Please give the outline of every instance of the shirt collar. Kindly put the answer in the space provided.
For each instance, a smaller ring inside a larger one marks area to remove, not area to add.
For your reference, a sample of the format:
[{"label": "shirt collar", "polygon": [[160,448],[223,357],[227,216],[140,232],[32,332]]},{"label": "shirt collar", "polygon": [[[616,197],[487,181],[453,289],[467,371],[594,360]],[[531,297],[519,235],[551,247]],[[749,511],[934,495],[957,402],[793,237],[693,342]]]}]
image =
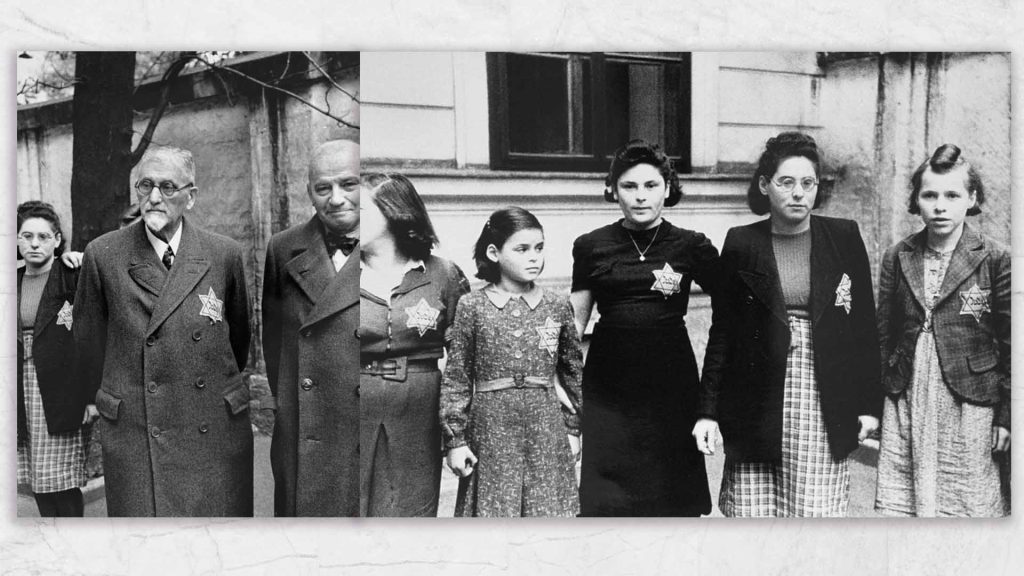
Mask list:
[{"label": "shirt collar", "polygon": [[[421,260],[409,260],[403,270],[403,275],[408,272],[419,269],[420,270],[425,271],[425,263]],[[359,265],[361,270],[365,269],[365,263],[360,259]]]},{"label": "shirt collar", "polygon": [[484,293],[493,305],[499,309],[503,309],[508,302],[514,297],[523,299],[532,311],[539,305],[543,298],[543,291],[536,283],[530,291],[520,295],[513,295],[501,289],[494,284],[489,284],[483,288]]},{"label": "shirt collar", "polygon": [[159,257],[157,258],[162,258],[169,244],[176,257],[178,255],[180,242],[184,223],[184,218],[168,242],[163,241],[154,234],[144,222],[142,224],[146,234],[147,238]]}]

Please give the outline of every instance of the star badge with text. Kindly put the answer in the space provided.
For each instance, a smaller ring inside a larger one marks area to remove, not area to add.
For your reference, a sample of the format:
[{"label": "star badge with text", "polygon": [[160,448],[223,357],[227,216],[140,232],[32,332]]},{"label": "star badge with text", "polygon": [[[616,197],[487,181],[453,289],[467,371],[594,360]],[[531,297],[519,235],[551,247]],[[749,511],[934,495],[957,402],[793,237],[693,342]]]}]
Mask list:
[{"label": "star badge with text", "polygon": [[836,295],[835,306],[843,307],[846,313],[849,314],[852,306],[852,297],[851,290],[852,282],[848,275],[844,273],[836,290]]},{"label": "star badge with text", "polygon": [[73,305],[66,301],[65,301],[57,316],[57,326],[64,326],[68,331],[72,331],[73,319]]},{"label": "star badge with text", "polygon": [[535,329],[540,336],[538,348],[546,350],[552,358],[554,357],[558,349],[559,337],[561,329],[561,325],[555,322],[548,316],[543,325],[539,325]]},{"label": "star badge with text", "polygon": [[990,302],[990,296],[991,290],[982,290],[976,282],[969,290],[959,292],[960,298],[963,304],[960,313],[962,315],[972,315],[979,324],[983,313],[987,312],[991,313]]},{"label": "star badge with text", "polygon": [[212,325],[223,320],[223,301],[217,298],[217,297],[211,285],[206,295],[200,294],[198,296],[202,302],[202,308],[198,315],[204,316],[209,318]]},{"label": "star badge with text", "polygon": [[406,326],[417,330],[421,338],[429,330],[436,330],[437,326],[437,320],[440,314],[440,310],[434,308],[422,297],[415,306],[404,308],[407,318]]},{"label": "star badge with text", "polygon": [[670,264],[666,263],[662,269],[652,271],[655,277],[655,281],[650,289],[659,292],[667,299],[670,295],[675,294],[680,292],[680,285],[683,275],[674,271]]}]

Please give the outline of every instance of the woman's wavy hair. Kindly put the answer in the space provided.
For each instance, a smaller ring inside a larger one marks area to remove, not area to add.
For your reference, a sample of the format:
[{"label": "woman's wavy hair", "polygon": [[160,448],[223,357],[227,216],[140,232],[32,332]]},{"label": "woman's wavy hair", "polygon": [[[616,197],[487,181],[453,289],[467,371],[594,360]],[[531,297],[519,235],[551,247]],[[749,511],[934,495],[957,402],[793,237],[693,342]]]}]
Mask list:
[{"label": "woman's wavy hair", "polygon": [[[55,235],[59,235],[60,241],[54,251],[55,257],[59,257],[64,251],[66,244],[66,240],[62,230],[61,221],[59,216],[52,205],[46,202],[35,200],[31,200],[20,204],[17,208],[17,229],[20,233],[21,228],[25,221],[34,218],[39,218],[45,220],[50,223],[52,231]],[[20,249],[17,256],[21,259]]]},{"label": "woman's wavy hair", "polygon": [[608,202],[613,203],[617,202],[615,194],[617,182],[623,173],[640,164],[648,164],[656,168],[664,179],[669,191],[664,204],[667,208],[673,206],[680,201],[682,194],[680,183],[672,161],[661,149],[657,144],[653,144],[641,139],[633,139],[614,152],[608,175],[605,180],[604,199]]},{"label": "woman's wavy hair", "polygon": [[373,191],[372,199],[386,220],[388,229],[394,238],[397,251],[407,258],[423,260],[429,257],[433,248],[438,245],[438,238],[424,204],[414,186],[404,175],[397,173],[372,173],[361,176],[361,181],[363,185]]},{"label": "woman's wavy hair", "polygon": [[930,158],[925,161],[916,169],[911,178],[911,193],[908,204],[908,212],[912,214],[920,214],[918,200],[924,172],[929,169],[935,174],[942,175],[958,169],[965,169],[965,186],[968,191],[975,191],[975,205],[968,209],[967,215],[972,216],[982,213],[980,206],[985,200],[985,188],[980,174],[962,155],[960,148],[953,144],[943,144],[936,149]]},{"label": "woman's wavy hair", "polygon": [[[767,140],[764,149],[759,159],[757,168],[751,179],[747,193],[748,206],[753,213],[759,215],[767,214],[770,210],[770,199],[760,191],[760,181],[762,177],[769,180],[773,177],[781,163],[785,160],[792,157],[803,157],[807,159],[813,164],[816,176],[820,175],[820,161],[819,150],[813,137],[799,132],[784,132]],[[812,209],[818,208],[826,196],[820,186]]]},{"label": "woman's wavy hair", "polygon": [[539,220],[530,212],[514,205],[498,210],[491,214],[484,226],[474,248],[473,257],[477,268],[476,277],[495,284],[501,280],[501,272],[499,264],[490,260],[487,256],[487,249],[492,244],[500,250],[511,236],[522,230],[531,229],[543,230]]}]

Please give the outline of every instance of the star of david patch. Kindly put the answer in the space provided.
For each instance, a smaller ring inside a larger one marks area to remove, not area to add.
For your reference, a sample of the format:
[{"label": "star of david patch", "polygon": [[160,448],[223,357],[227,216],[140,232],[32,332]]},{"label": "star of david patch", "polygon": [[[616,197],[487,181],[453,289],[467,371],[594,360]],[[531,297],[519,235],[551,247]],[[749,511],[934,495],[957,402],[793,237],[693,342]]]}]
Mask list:
[{"label": "star of david patch", "polygon": [[415,306],[405,308],[407,319],[406,326],[417,330],[420,337],[423,337],[428,330],[437,330],[437,320],[440,314],[440,310],[434,308],[422,297]]},{"label": "star of david patch", "polygon": [[845,312],[849,314],[852,306],[851,281],[848,275],[844,273],[836,290],[836,295],[835,306],[844,308]]},{"label": "star of david patch", "polygon": [[198,296],[202,303],[202,308],[198,315],[204,316],[209,318],[212,325],[223,320],[223,301],[217,298],[217,297],[211,285],[206,295],[200,294]]},{"label": "star of david patch", "polygon": [[981,290],[976,282],[969,290],[959,292],[960,298],[963,304],[959,315],[972,315],[979,324],[983,313],[987,312],[991,313],[990,302],[990,296],[991,290]]},{"label": "star of david patch", "polygon": [[561,329],[561,325],[555,322],[548,316],[543,325],[539,325],[535,329],[540,336],[538,348],[546,350],[552,358],[558,350],[559,336]]},{"label": "star of david patch", "polygon": [[73,305],[66,301],[65,301],[57,316],[57,326],[64,326],[69,332],[72,330],[73,320]]},{"label": "star of david patch", "polygon": [[650,289],[659,292],[667,299],[670,295],[675,294],[680,292],[680,285],[683,275],[674,271],[667,262],[662,269],[652,271],[655,277],[655,281]]}]

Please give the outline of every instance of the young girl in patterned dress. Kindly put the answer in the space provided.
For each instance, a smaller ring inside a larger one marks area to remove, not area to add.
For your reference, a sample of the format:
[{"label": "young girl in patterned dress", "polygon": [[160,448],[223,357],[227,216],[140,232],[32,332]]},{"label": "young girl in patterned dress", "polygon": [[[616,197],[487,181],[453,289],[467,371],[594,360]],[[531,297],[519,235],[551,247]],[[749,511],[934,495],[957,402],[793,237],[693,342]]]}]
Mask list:
[{"label": "young girl in patterned dress", "polygon": [[534,283],[544,267],[544,235],[540,223],[530,212],[514,206],[493,212],[483,229],[474,251],[478,277],[490,284],[461,298],[457,309],[453,340],[441,390],[441,420],[446,443],[448,464],[461,478],[456,504],[455,516],[575,516],[579,510],[575,463],[580,450],[579,429],[582,357],[568,297],[548,292]]}]

